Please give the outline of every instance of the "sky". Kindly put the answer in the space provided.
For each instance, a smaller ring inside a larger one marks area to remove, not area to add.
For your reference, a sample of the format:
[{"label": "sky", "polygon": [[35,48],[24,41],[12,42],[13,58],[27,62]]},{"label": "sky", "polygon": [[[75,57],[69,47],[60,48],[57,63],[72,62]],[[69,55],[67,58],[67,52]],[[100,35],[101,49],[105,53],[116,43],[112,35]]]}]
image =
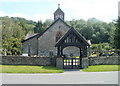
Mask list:
[{"label": "sky", "polygon": [[65,20],[80,19],[88,20],[89,18],[93,18],[93,17],[102,21],[107,22],[111,22],[116,19],[117,19],[118,15],[118,1],[120,0],[0,0],[0,16],[20,17],[27,18],[25,19],[36,21],[40,20],[45,21],[47,19],[52,19],[52,21],[54,17],[53,14],[58,7],[58,4],[60,4],[60,8],[64,11],[65,15]]}]

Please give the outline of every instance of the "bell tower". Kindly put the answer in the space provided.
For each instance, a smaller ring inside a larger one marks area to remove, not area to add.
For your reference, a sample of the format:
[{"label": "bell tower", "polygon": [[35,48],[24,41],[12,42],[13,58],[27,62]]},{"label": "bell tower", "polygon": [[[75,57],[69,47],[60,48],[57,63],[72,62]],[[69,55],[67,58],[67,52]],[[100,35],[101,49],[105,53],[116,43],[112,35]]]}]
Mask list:
[{"label": "bell tower", "polygon": [[64,13],[60,8],[60,4],[58,4],[58,8],[54,13],[54,21],[58,19],[59,18],[63,20],[64,22]]}]

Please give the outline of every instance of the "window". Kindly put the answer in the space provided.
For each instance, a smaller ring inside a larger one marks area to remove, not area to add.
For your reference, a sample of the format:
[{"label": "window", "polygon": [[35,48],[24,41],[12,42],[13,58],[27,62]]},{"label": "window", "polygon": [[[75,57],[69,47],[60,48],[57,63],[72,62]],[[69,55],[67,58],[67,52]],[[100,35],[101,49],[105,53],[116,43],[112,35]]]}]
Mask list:
[{"label": "window", "polygon": [[58,32],[57,30],[56,37],[56,42],[62,37],[63,33],[59,30]]}]

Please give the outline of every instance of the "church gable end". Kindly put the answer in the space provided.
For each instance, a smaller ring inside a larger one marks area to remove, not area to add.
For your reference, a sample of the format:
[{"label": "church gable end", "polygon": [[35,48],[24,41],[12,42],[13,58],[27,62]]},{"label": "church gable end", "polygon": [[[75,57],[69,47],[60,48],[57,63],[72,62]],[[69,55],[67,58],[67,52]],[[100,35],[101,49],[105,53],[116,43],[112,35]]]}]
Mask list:
[{"label": "church gable end", "polygon": [[54,24],[51,24],[49,28],[46,29],[46,30],[42,35],[38,37],[38,55],[42,56],[40,55],[44,56],[45,55],[49,56],[52,51],[55,56],[56,54],[56,48],[54,47],[56,43],[60,38],[62,36],[70,29],[70,26],[65,23],[62,19],[58,18],[57,20],[52,23]]}]

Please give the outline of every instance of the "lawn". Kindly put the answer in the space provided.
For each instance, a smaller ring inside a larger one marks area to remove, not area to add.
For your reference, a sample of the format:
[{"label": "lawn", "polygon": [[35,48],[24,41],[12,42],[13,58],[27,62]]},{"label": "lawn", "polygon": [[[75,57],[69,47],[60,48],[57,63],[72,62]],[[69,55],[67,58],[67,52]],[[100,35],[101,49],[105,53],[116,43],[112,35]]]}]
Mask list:
[{"label": "lawn", "polygon": [[87,68],[82,70],[82,71],[87,72],[99,72],[112,71],[120,71],[119,67],[120,69],[120,65],[97,65],[95,66],[90,66]]},{"label": "lawn", "polygon": [[0,67],[0,74],[1,72],[4,73],[62,73],[65,71],[62,69],[51,66],[30,66],[22,65],[24,66],[20,65],[0,65],[1,69]]}]

